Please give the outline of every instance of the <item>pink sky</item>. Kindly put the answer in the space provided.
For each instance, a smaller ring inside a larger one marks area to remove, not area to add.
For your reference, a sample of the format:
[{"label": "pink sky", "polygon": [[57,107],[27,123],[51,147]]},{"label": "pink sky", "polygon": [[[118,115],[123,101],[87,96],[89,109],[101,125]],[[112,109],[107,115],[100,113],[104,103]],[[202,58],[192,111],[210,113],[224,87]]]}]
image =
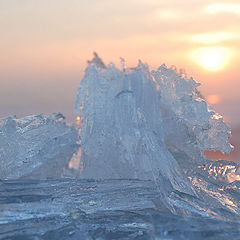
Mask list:
[{"label": "pink sky", "polygon": [[76,92],[88,59],[92,58],[92,52],[96,50],[106,63],[113,61],[119,66],[119,57],[125,58],[128,65],[135,66],[139,57],[153,68],[165,63],[169,66],[174,65],[178,68],[184,68],[189,76],[193,76],[196,80],[202,83],[200,90],[211,101],[216,102],[214,107],[233,127],[240,126],[240,73],[239,69],[240,57],[240,1],[180,0],[170,0],[166,1],[156,0],[123,0],[119,1],[111,0],[43,0],[39,1],[25,0],[9,0],[0,2],[0,117],[15,114],[19,116],[38,113],[63,112],[71,121],[73,117],[73,108]]}]

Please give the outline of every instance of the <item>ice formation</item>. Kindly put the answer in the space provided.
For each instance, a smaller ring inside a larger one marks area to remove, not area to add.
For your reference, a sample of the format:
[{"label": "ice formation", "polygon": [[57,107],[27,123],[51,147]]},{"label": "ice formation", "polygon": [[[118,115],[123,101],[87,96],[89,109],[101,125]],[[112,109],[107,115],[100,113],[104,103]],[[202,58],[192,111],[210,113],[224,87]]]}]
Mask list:
[{"label": "ice formation", "polygon": [[[35,115],[19,119],[12,117],[0,119],[0,179],[14,179],[25,178],[12,183],[20,186],[22,192],[21,181],[25,184],[26,178],[44,179],[48,178],[75,177],[89,180],[70,180],[38,181],[45,186],[44,191],[55,191],[58,185],[57,196],[62,196],[60,206],[57,198],[53,197],[48,203],[56,206],[56,211],[66,216],[72,203],[90,211],[109,210],[127,210],[137,208],[150,209],[146,201],[140,202],[138,193],[146,191],[146,187],[154,182],[143,180],[154,180],[155,187],[147,190],[147,198],[153,200],[154,205],[166,213],[170,212],[179,215],[195,215],[214,218],[219,220],[230,221],[240,219],[239,184],[233,181],[240,179],[240,169],[237,163],[222,161],[209,161],[204,158],[204,150],[218,150],[228,154],[233,148],[229,142],[231,132],[221,116],[213,111],[203,98],[197,89],[199,85],[195,80],[162,65],[157,70],[150,71],[148,66],[140,61],[136,68],[127,68],[124,59],[121,59],[122,71],[112,64],[105,65],[95,52],[94,59],[88,62],[88,66],[78,91],[75,109],[77,115],[78,130],[66,124],[62,114],[55,114],[51,116]],[[18,201],[29,197],[28,196],[4,196],[3,201]],[[4,211],[7,221],[16,216],[19,212],[17,208],[17,213],[9,211]],[[33,209],[24,208],[22,217],[31,216]],[[111,197],[111,193],[122,193],[116,197]],[[64,181],[69,192],[62,189]],[[133,201],[129,203],[126,193]],[[94,179],[104,179],[104,181],[94,181]],[[34,195],[33,199],[40,197]],[[9,180],[2,182],[7,184]],[[46,216],[46,212],[40,216]]]},{"label": "ice formation", "polygon": [[66,125],[64,121],[64,116],[61,114],[54,114],[51,116],[47,117],[43,115],[34,115],[18,119],[14,116],[6,118],[0,119],[0,179],[34,178],[59,178],[72,155],[77,148],[77,144],[76,144],[78,137],[77,131],[72,127]]},{"label": "ice formation", "polygon": [[164,65],[150,72],[148,65],[144,64],[140,61],[137,67],[129,69],[125,67],[125,61],[121,59],[122,70],[120,70],[112,63],[106,66],[96,53],[94,59],[90,61],[78,91],[75,107],[75,112],[81,117],[81,168],[78,173],[80,178],[93,178],[97,179],[110,178],[127,178],[150,179],[157,181],[162,188],[169,182],[172,187],[179,191],[195,195],[184,175],[184,171],[194,165],[205,162],[204,150],[220,150],[225,153],[229,153],[232,149],[229,140],[231,134],[229,128],[223,121],[222,117],[213,111],[196,89],[200,84],[195,82],[193,78],[187,78]]},{"label": "ice formation", "polygon": [[[153,183],[149,181],[133,180],[106,180],[102,181],[71,179],[46,180],[42,181],[28,180],[25,179],[16,181],[2,181],[0,185],[0,239],[11,240],[15,239],[28,240],[32,239],[43,240],[91,240],[95,239],[108,240],[118,239],[125,240],[154,240],[158,239],[185,240],[215,240],[224,239],[239,240],[240,230],[240,221],[224,209],[222,209],[222,213],[228,221],[219,221],[218,219],[206,218],[195,216],[182,217],[157,210],[152,201],[152,197],[158,194],[156,188]],[[221,199],[226,205],[239,199],[239,184],[228,185],[226,191],[231,191],[232,196],[231,200],[222,196],[220,191],[216,192],[211,188],[211,194],[219,194]],[[208,205],[209,206],[218,199],[213,199]]]},{"label": "ice formation", "polygon": [[184,160],[179,160],[183,165],[186,164],[202,163],[205,161],[204,154],[204,150],[219,150],[225,153],[230,153],[233,148],[229,142],[231,135],[230,128],[223,120],[222,116],[213,111],[211,107],[199,94],[197,87],[201,84],[196,82],[193,78],[186,78],[179,74],[174,70],[167,68],[164,64],[157,69],[151,72],[152,76],[160,95],[160,108],[165,134],[165,142],[171,152],[176,155],[176,153],[184,154]]}]

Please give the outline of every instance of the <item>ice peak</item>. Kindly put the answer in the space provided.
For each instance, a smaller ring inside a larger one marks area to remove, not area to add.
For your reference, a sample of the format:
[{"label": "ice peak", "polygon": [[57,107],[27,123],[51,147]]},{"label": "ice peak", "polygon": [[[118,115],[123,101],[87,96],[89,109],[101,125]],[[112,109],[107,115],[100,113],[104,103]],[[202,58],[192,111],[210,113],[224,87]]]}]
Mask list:
[{"label": "ice peak", "polygon": [[88,61],[88,65],[95,65],[96,67],[102,69],[100,68],[105,69],[106,67],[106,66],[102,60],[95,51],[93,54],[94,55],[93,59]]},{"label": "ice peak", "polygon": [[[98,67],[94,69],[89,68],[80,84],[74,111],[83,117],[81,138],[82,144],[83,162],[91,160],[94,167],[100,166],[99,159],[103,159],[110,169],[100,175],[104,177],[119,177],[123,176],[128,177],[149,178],[152,173],[151,168],[161,169],[166,158],[165,169],[169,174],[177,175],[170,166],[180,161],[175,153],[185,154],[192,163],[201,163],[205,161],[204,150],[219,150],[228,153],[232,150],[229,140],[231,135],[229,127],[225,124],[221,117],[215,113],[203,98],[197,89],[199,85],[192,77],[188,78],[176,72],[176,68],[169,68],[164,64],[157,69],[150,72],[148,65],[139,60],[138,65],[134,68],[126,68],[125,60],[121,57],[122,70],[117,69],[114,64],[106,66],[95,52],[94,59],[88,63],[93,64]],[[92,177],[96,176],[94,169],[87,169],[84,174]],[[118,164],[127,166],[128,171],[122,171]],[[151,166],[147,171],[146,165]],[[100,71],[103,67],[107,71]],[[116,155],[112,153],[113,148]]]},{"label": "ice peak", "polygon": [[120,57],[120,62],[123,73],[124,72],[126,71],[126,62],[124,58]]}]

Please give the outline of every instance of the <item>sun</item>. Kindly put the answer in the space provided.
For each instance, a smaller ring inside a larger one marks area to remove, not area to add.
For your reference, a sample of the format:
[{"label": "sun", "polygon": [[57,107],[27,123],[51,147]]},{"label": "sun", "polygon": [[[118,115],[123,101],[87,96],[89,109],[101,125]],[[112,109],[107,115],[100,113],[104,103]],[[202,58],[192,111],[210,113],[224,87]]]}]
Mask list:
[{"label": "sun", "polygon": [[231,59],[233,54],[231,50],[225,47],[202,47],[204,48],[199,48],[191,52],[190,56],[193,61],[202,67],[209,71],[218,71],[224,69],[229,63]]}]

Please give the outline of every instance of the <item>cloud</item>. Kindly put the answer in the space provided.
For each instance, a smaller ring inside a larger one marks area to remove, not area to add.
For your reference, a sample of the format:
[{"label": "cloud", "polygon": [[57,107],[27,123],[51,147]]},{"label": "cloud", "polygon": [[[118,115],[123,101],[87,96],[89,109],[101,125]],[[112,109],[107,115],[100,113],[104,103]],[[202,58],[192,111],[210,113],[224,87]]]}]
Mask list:
[{"label": "cloud", "polygon": [[204,10],[204,12],[210,14],[227,13],[231,13],[235,14],[240,15],[240,4],[230,3],[212,3],[214,4],[209,4]]},{"label": "cloud", "polygon": [[174,19],[178,18],[182,16],[181,12],[171,9],[158,9],[160,10],[156,10],[153,14],[153,18],[156,20],[162,20],[166,19],[164,20]]},{"label": "cloud", "polygon": [[215,44],[227,41],[236,39],[240,37],[239,34],[232,32],[206,32],[208,33],[204,33],[194,34],[188,37],[189,40],[193,42],[205,44]]}]

